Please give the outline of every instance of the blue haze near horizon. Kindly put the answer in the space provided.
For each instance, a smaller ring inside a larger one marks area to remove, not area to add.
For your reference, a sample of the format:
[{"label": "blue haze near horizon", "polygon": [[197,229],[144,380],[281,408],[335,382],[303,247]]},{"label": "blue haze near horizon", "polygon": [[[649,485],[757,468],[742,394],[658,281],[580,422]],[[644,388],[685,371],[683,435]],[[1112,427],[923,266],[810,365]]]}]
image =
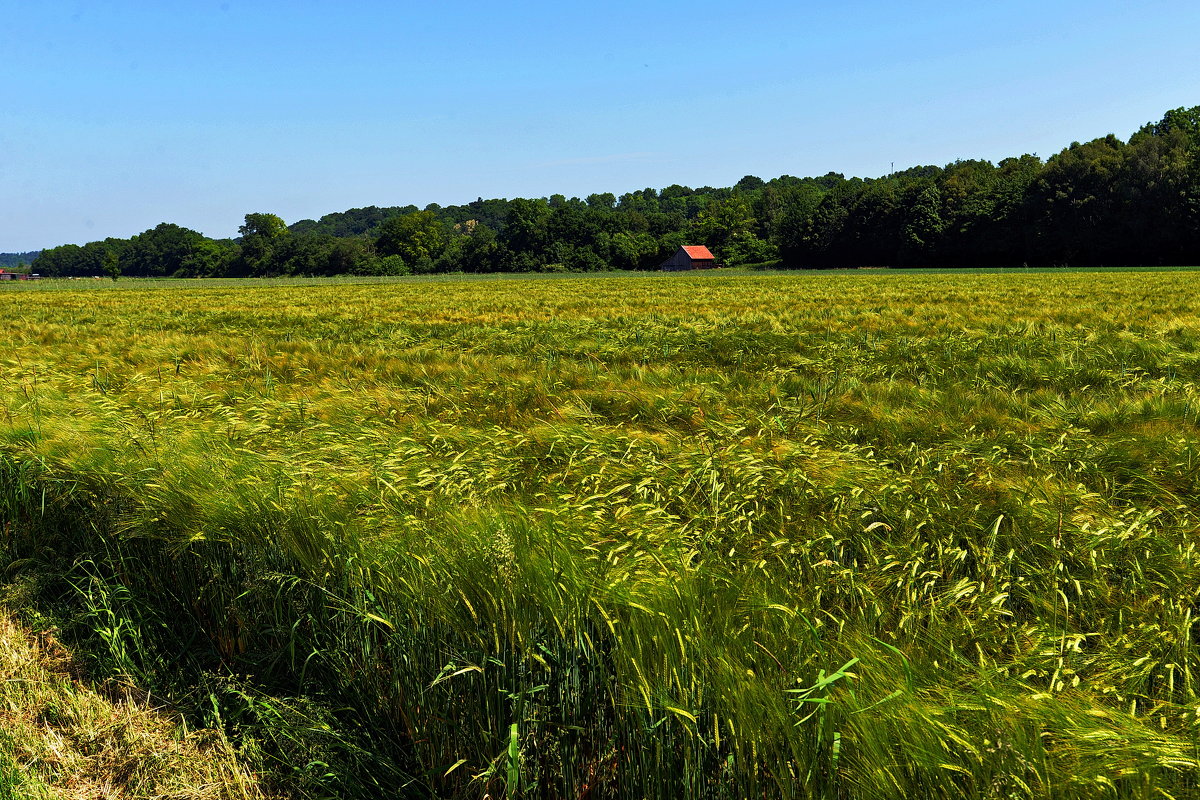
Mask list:
[{"label": "blue haze near horizon", "polygon": [[679,184],[729,186],[745,175],[884,175],[890,170],[978,157],[994,161],[1030,152],[1046,157],[1075,141],[1114,133],[1123,138],[1172,107],[1200,105],[1200,5],[1179,0],[970,3],[934,2],[755,2],[741,8],[716,2],[485,3],[468,0],[453,6],[376,2],[43,2],[0,2],[0,253],[133,235],[167,220],[216,237],[234,236],[245,212],[271,212],[291,222],[353,207],[465,203],[478,197],[581,196]]}]

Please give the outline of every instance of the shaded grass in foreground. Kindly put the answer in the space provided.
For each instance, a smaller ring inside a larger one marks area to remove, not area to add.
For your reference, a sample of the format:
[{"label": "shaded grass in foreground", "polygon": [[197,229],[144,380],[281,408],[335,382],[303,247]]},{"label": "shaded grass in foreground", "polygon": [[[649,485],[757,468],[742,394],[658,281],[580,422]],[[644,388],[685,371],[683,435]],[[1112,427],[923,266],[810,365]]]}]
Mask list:
[{"label": "shaded grass in foreground", "polygon": [[194,800],[254,800],[265,796],[255,780],[239,766],[224,739],[214,732],[178,732],[168,716],[154,709],[132,687],[112,685],[108,698],[80,684],[70,655],[50,636],[36,637],[13,623],[6,613],[0,620],[0,798],[55,800],[82,797],[135,798],[190,798]]}]

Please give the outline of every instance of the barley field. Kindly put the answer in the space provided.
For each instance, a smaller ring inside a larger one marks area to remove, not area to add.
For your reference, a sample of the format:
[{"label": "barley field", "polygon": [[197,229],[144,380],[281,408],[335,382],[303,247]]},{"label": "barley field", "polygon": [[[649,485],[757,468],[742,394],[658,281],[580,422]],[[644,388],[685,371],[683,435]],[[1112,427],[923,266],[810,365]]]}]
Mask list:
[{"label": "barley field", "polygon": [[222,728],[267,789],[302,797],[575,798],[1183,798],[1200,796],[1200,272],[686,274],[595,278],[324,282],[49,282],[0,291],[0,524],[6,601],[90,652],[93,671],[140,685],[195,723]]}]

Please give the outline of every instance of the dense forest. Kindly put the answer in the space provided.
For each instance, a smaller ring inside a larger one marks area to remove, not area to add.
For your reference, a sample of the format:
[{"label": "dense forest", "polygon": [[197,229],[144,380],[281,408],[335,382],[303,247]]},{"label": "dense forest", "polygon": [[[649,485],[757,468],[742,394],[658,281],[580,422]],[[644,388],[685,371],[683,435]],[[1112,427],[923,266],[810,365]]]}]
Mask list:
[{"label": "dense forest", "polygon": [[39,250],[30,252],[8,253],[0,253],[0,268],[8,269],[13,268],[17,268],[23,271],[28,265],[34,261],[39,254]]},{"label": "dense forest", "polygon": [[887,266],[1001,267],[1010,266],[1108,266],[1200,263],[1200,106],[1170,111],[1124,140],[1112,135],[1072,145],[1046,160],[1028,154],[999,161],[965,160],[943,166],[916,167],[875,179],[846,178],[837,173],[805,178],[783,176],[767,181],[748,175],[729,188],[672,186],[626,193],[532,199],[480,199],[461,205],[354,209],[288,225],[273,213],[248,213],[236,239],[216,240],[167,222],[133,237],[43,250],[32,267],[45,276],[173,276],[392,275],[449,272],[587,271],[653,269],[682,244],[707,244],[729,266],[769,263],[788,268]]}]

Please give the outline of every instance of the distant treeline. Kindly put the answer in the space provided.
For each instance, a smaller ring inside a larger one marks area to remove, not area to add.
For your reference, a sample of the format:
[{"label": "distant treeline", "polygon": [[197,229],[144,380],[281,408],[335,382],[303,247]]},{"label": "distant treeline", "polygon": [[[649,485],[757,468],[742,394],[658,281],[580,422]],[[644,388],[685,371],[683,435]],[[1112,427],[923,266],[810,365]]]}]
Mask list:
[{"label": "distant treeline", "polygon": [[1069,147],[1045,161],[1034,154],[1008,158],[996,164],[979,160],[957,161],[945,167],[916,167],[878,179],[847,178],[834,172],[818,178],[779,177],[769,181],[748,175],[729,188],[671,186],[616,195],[478,200],[464,205],[354,209],[290,225],[271,213],[247,213],[238,239],[215,240],[168,222],[135,237],[45,249],[32,266],[46,276],[114,275],[171,276],[389,275],[444,272],[586,271],[654,268],[683,244],[706,244],[728,266],[779,261],[783,267],[939,266],[943,267],[1200,264],[1200,107],[1168,111],[1160,121],[1145,125],[1125,142],[1113,135]]},{"label": "distant treeline", "polygon": [[31,251],[22,253],[0,253],[0,268],[6,269],[25,268],[36,259],[40,251]]}]

